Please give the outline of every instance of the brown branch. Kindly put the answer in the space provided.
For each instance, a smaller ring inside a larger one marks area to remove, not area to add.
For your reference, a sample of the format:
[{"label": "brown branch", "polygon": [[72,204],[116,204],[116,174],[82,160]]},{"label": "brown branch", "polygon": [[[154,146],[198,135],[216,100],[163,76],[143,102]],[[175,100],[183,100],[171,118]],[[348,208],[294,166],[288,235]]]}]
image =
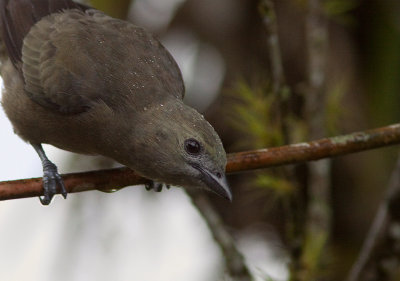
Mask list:
[{"label": "brown branch", "polygon": [[[294,164],[358,152],[396,144],[400,144],[400,124],[394,124],[394,125],[346,135],[327,138],[309,142],[264,149],[228,154],[227,173],[231,173],[272,167],[289,164]],[[127,168],[112,169],[62,175],[68,192],[72,193],[93,190],[111,191],[120,189],[127,186],[143,184],[149,181]],[[0,201],[5,200],[38,196],[42,195],[42,182],[40,178],[0,182]]]},{"label": "brown branch", "polygon": [[[134,185],[145,184],[148,180],[139,176],[133,171],[128,168],[118,168],[114,169],[100,170],[80,173],[66,174],[62,176],[67,189],[68,193],[80,192],[93,190],[110,191],[117,190],[130,185]],[[39,196],[42,195],[42,178],[31,178],[33,179],[28,179],[0,182],[0,201],[3,200],[15,199]]]},{"label": "brown branch", "polygon": [[194,190],[187,190],[188,195],[190,196],[193,203],[198,210],[200,215],[204,218],[215,241],[220,248],[225,259],[226,273],[232,281],[252,281],[253,279],[249,270],[244,260],[243,256],[238,249],[234,239],[226,228],[220,216],[206,196],[202,193]]},{"label": "brown branch", "polygon": [[350,272],[346,280],[348,281],[375,280],[383,281],[386,280],[392,280],[393,275],[398,271],[400,263],[400,250],[398,246],[400,241],[400,237],[399,232],[394,230],[399,229],[400,219],[399,213],[400,197],[400,156],[399,156],[395,167],[392,173],[385,196],[381,202],[359,255]]},{"label": "brown branch", "polygon": [[269,55],[271,62],[272,81],[273,87],[273,92],[279,96],[282,94],[282,89],[285,85],[285,78],[283,68],[281,52],[280,48],[278,32],[277,19],[275,10],[275,6],[272,0],[262,0],[260,3],[260,8],[263,22],[265,27],[268,34],[267,39]]},{"label": "brown branch", "polygon": [[[330,160],[308,163],[307,188],[307,194],[304,230],[304,242],[301,250],[301,254],[300,258],[301,264],[300,270],[293,272],[300,280],[315,280],[320,278],[321,266],[326,262],[326,246],[330,235],[331,217],[330,190],[330,177],[331,173]],[[305,102],[305,118],[307,121],[309,138],[316,139],[325,135],[325,112],[326,98],[328,91],[325,90],[326,86],[326,80],[328,40],[328,26],[327,21],[322,10],[322,0],[309,0],[305,27],[307,43],[308,57],[308,85],[307,90],[304,96]]]},{"label": "brown branch", "polygon": [[394,125],[346,135],[322,139],[314,141],[295,144],[265,149],[235,153],[228,155],[228,159],[227,172],[235,172],[272,167],[289,164],[294,164],[353,153],[396,144],[400,144],[400,124],[394,124]]}]

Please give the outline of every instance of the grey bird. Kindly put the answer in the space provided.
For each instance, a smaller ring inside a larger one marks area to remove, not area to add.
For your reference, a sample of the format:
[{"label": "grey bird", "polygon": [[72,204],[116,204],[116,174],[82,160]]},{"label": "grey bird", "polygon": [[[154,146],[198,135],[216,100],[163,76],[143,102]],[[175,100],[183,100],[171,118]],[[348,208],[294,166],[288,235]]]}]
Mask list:
[{"label": "grey bird", "polygon": [[113,18],[95,9],[67,0],[0,0],[1,38],[7,53],[2,59],[1,73],[5,87],[2,97],[2,105],[14,128],[15,133],[35,148],[43,164],[43,196],[39,198],[43,204],[49,204],[53,196],[59,192],[66,198],[66,189],[56,167],[46,156],[41,144],[50,144],[62,149],[78,153],[103,155],[129,167],[144,177],[157,182],[185,187],[197,187],[214,192],[231,201],[232,195],[225,178],[226,155],[221,140],[211,125],[197,111],[183,103],[184,86],[180,70],[170,54],[155,37],[144,29],[128,22]]}]

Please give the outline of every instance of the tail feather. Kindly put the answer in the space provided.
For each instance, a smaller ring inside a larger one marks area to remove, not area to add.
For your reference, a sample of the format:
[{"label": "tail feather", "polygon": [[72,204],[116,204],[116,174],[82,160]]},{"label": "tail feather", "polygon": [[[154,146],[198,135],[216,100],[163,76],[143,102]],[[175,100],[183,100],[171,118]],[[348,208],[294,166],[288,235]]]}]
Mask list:
[{"label": "tail feather", "polygon": [[46,16],[67,9],[75,9],[86,10],[88,7],[74,2],[70,0],[0,0],[1,33],[1,38],[6,48],[9,57],[16,68],[20,68],[22,53],[23,40],[32,26]]}]

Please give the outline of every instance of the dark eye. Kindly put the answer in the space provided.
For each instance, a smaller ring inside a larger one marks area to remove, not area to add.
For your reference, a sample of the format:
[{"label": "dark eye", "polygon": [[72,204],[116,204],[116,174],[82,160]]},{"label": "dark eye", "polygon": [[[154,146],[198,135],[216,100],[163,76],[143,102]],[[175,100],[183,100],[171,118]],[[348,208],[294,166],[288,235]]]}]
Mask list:
[{"label": "dark eye", "polygon": [[187,139],[184,144],[186,152],[193,155],[197,155],[199,154],[201,150],[201,146],[199,142],[196,140],[192,138],[191,139]]}]

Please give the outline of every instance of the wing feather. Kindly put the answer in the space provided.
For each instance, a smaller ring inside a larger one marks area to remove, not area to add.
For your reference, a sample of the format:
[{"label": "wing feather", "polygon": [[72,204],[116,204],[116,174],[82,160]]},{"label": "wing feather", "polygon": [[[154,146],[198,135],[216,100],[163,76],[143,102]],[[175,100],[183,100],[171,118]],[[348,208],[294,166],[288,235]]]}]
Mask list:
[{"label": "wing feather", "polygon": [[[124,110],[125,105],[141,108],[152,100],[161,100],[171,95],[179,99],[183,99],[184,87],[180,71],[171,55],[152,35],[141,28],[126,22],[112,18],[99,11],[80,6],[76,9],[73,2],[66,0],[11,0],[0,0],[0,8],[3,26],[3,37],[11,60],[23,76],[27,95],[37,103],[51,110],[64,114],[78,114],[86,111],[98,102],[102,102],[114,110]],[[10,4],[14,1],[24,8],[24,17],[28,17],[18,31],[13,27],[20,20],[15,14],[15,7]],[[44,2],[36,8],[37,2]],[[148,99],[149,94],[154,97]]]},{"label": "wing feather", "polygon": [[0,0],[0,13],[2,29],[3,34],[2,39],[3,40],[10,58],[14,65],[19,68],[22,56],[22,47],[24,38],[31,28],[34,25],[44,17],[51,14],[59,12],[66,9],[78,9],[84,11],[90,8],[84,5],[75,3],[70,0]]}]

